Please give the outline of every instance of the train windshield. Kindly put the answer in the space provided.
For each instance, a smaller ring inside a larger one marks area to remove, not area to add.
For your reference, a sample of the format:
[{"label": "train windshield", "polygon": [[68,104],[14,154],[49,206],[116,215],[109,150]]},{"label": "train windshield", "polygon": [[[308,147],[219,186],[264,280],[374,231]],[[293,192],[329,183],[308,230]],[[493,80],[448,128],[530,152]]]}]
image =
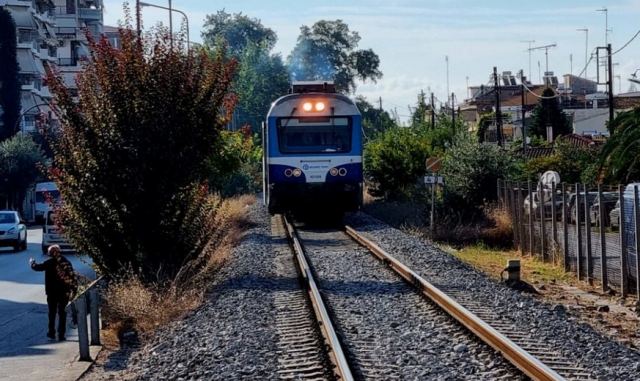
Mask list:
[{"label": "train windshield", "polygon": [[352,132],[351,119],[347,117],[296,117],[292,118],[282,118],[278,119],[277,130],[280,153],[342,153],[351,151],[351,144]]}]

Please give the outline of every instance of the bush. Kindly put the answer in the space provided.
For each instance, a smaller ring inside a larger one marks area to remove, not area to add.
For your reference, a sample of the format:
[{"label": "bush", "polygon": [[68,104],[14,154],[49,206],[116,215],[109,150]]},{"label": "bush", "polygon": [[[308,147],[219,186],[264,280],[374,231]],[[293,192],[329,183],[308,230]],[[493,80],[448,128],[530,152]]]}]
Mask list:
[{"label": "bush", "polygon": [[222,52],[213,59],[202,49],[186,52],[180,39],[170,45],[167,31],[162,29],[147,37],[139,37],[132,26],[120,30],[121,48],[115,49],[104,37],[97,41],[90,39],[89,44],[92,57],[77,78],[79,97],[75,102],[59,75],[49,72],[47,79],[54,96],[62,126],[59,138],[52,143],[55,156],[51,173],[59,188],[64,204],[59,212],[59,224],[79,250],[88,253],[102,272],[117,275],[130,268],[146,282],[171,280],[183,265],[200,254],[209,240],[210,231],[203,231],[204,221],[217,210],[218,203],[209,200],[207,187],[199,185],[207,178],[207,158],[214,158],[220,144],[220,132],[224,127],[233,108],[233,98],[228,94],[236,63],[226,59]]},{"label": "bush", "polygon": [[534,158],[527,161],[523,164],[523,176],[522,180],[530,180],[537,181],[540,175],[545,172],[551,170],[558,172],[562,182],[571,183],[581,182],[590,184],[594,183],[597,177],[598,161],[598,148],[582,147],[575,146],[561,139],[557,139],[554,144],[554,152],[551,156]]},{"label": "bush", "polygon": [[251,126],[247,126],[238,131],[225,131],[221,132],[222,143],[219,150],[209,159],[209,184],[212,190],[219,192],[222,196],[227,197],[241,194],[254,193],[260,190],[262,186],[262,148],[259,143],[258,135],[251,135]]},{"label": "bush", "polygon": [[477,138],[466,132],[461,132],[456,137],[453,144],[445,153],[441,172],[445,179],[446,198],[445,207],[467,214],[472,214],[479,211],[486,203],[496,200],[497,196],[496,188],[497,180],[510,177],[515,168],[515,161],[509,152],[495,145],[484,143],[478,143]]},{"label": "bush", "polygon": [[375,196],[383,196],[388,199],[401,198],[410,194],[419,180],[426,173],[425,162],[431,150],[429,137],[426,130],[417,128],[404,128],[400,127],[389,129],[381,133],[366,145],[364,151],[365,173],[368,180],[372,182],[370,193]]}]

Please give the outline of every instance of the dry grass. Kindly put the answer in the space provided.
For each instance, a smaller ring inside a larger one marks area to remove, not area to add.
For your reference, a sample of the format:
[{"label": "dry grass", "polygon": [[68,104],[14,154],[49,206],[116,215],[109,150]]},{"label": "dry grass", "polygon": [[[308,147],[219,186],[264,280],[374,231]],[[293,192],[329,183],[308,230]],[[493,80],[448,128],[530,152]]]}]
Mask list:
[{"label": "dry grass", "polygon": [[520,259],[521,263],[521,279],[529,283],[552,283],[561,282],[569,284],[575,283],[575,277],[570,273],[566,273],[561,266],[551,263],[544,262],[534,257],[528,256],[522,257],[519,252],[511,250],[507,251],[494,250],[482,245],[473,245],[458,250],[448,247],[443,247],[443,249],[467,263],[489,275],[494,278],[499,278],[509,259]]},{"label": "dry grass", "polygon": [[104,319],[108,321],[111,332],[106,335],[121,337],[123,332],[135,331],[143,338],[157,328],[177,319],[201,305],[210,283],[217,271],[228,258],[232,249],[239,241],[248,224],[247,207],[257,201],[254,196],[245,195],[220,202],[218,206],[203,227],[207,232],[207,241],[204,250],[195,258],[184,266],[174,280],[166,284],[145,284],[134,276],[127,276],[111,282],[104,295],[105,304],[103,308]]}]

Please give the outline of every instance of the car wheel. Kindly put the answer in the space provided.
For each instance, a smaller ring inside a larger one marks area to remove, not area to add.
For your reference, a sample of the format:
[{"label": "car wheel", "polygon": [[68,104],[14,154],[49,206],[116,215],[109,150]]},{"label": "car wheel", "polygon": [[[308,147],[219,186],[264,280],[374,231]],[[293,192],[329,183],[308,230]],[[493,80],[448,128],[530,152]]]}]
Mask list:
[{"label": "car wheel", "polygon": [[22,251],[27,250],[27,239],[25,235],[25,238],[23,242],[22,241],[21,249],[24,250]]}]

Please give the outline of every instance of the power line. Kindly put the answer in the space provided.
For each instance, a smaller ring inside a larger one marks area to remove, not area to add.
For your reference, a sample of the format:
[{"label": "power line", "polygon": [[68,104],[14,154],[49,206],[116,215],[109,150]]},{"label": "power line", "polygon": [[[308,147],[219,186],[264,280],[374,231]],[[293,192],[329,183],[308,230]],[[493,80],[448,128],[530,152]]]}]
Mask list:
[{"label": "power line", "polygon": [[539,95],[534,92],[523,82],[522,84],[525,89],[529,92],[536,97],[540,99],[555,99],[560,97],[560,94],[557,94],[553,96],[545,96]]},{"label": "power line", "polygon": [[625,48],[639,35],[640,35],[640,30],[638,30],[632,38],[628,41],[620,48],[611,54],[611,55],[615,55],[616,54]]}]

